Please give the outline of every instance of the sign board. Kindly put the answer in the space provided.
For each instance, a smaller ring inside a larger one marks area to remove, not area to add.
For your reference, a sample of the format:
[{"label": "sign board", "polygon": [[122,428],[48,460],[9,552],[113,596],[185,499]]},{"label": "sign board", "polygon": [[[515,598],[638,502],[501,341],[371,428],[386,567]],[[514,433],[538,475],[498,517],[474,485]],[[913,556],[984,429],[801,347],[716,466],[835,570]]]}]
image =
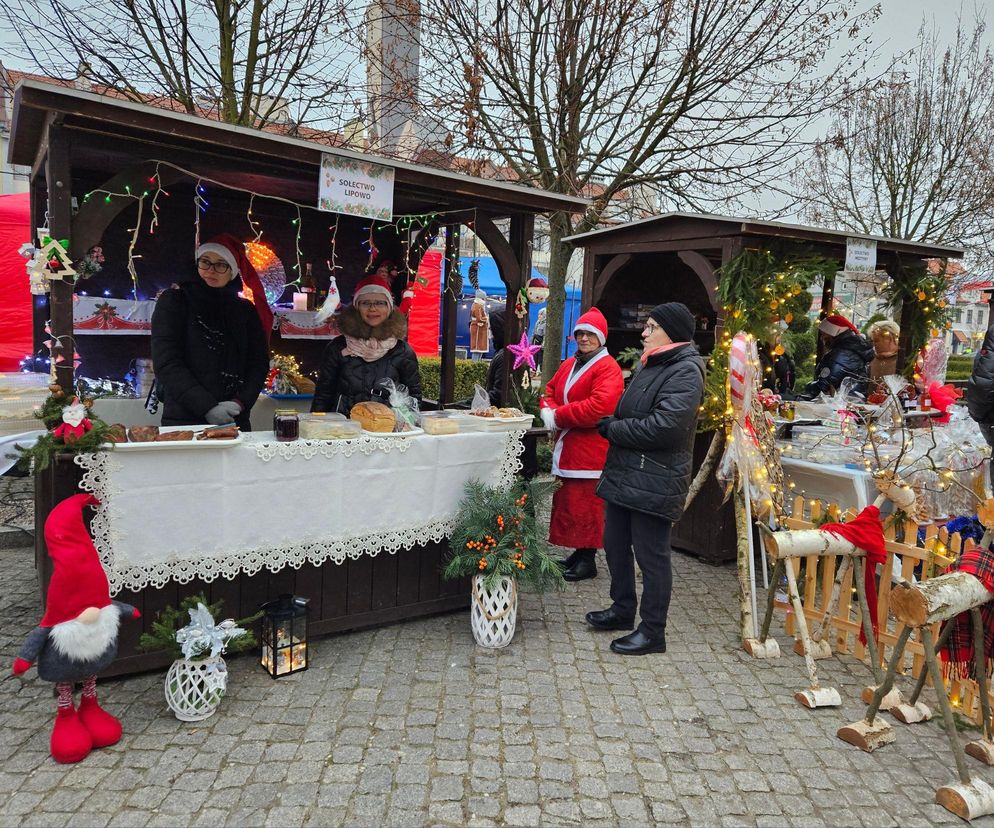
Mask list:
[{"label": "sign board", "polygon": [[844,271],[848,274],[873,274],[876,269],[876,251],[877,245],[875,241],[849,237],[846,241],[846,255]]},{"label": "sign board", "polygon": [[326,211],[358,216],[379,221],[391,221],[393,214],[394,169],[387,166],[350,159],[322,152],[319,185],[318,209]]}]

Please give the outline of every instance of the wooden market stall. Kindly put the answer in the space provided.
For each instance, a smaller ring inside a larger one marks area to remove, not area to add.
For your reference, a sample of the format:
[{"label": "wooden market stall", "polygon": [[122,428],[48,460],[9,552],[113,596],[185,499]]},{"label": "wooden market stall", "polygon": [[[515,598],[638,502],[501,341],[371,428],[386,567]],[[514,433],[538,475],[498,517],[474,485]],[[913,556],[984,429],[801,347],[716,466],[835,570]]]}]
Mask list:
[{"label": "wooden market stall", "polygon": [[[19,83],[14,98],[9,161],[31,167],[32,228],[46,226],[52,239],[68,239],[74,262],[99,245],[106,260],[101,271],[83,281],[51,281],[50,308],[37,311],[35,346],[49,339],[81,354],[84,375],[120,377],[134,358],[150,356],[147,332],[117,329],[114,336],[83,335],[73,322],[74,304],[94,304],[93,314],[111,328],[123,315],[124,299],[135,309],[192,267],[194,242],[224,231],[267,245],[292,283],[309,267],[320,292],[334,274],[346,302],[376,253],[387,255],[416,272],[421,257],[445,227],[447,263],[456,261],[459,227],[470,227],[492,254],[508,289],[507,340],[521,335],[513,304],[529,266],[535,213],[584,209],[584,200],[368,155],[286,135],[246,128],[31,80]],[[226,601],[226,615],[243,616],[285,591],[309,598],[313,632],[322,633],[384,623],[469,605],[468,585],[439,580],[446,521],[452,519],[454,483],[470,475],[509,479],[518,463],[520,434],[452,435],[445,446],[427,435],[419,446],[320,457],[272,456],[256,441],[228,451],[169,453],[94,455],[84,468],[67,456],[38,478],[36,494],[36,560],[43,595],[50,565],[41,528],[51,507],[82,485],[107,497],[92,526],[117,596],[139,607],[148,626],[160,609],[198,591]],[[337,166],[370,165],[393,176],[392,216],[378,219],[317,210],[322,160],[330,157]],[[440,402],[453,401],[456,291],[443,291]],[[298,358],[305,371],[316,365],[330,333],[291,338],[281,320],[271,347]],[[135,652],[140,625],[123,625],[121,655],[112,673],[160,666],[161,658]],[[270,515],[254,537],[239,528],[240,516]],[[217,499],[218,517],[188,512],[212,494]],[[72,386],[73,359],[55,366],[60,384]],[[389,525],[402,514],[424,516],[417,526]],[[398,480],[391,472],[401,463],[422,473]],[[199,522],[205,548],[187,528]],[[236,487],[226,475],[241,468]]]},{"label": "wooden market stall", "polygon": [[[610,330],[608,346],[615,355],[626,347],[640,347],[640,313],[664,301],[680,301],[687,305],[699,322],[695,340],[703,355],[710,353],[723,324],[717,293],[717,270],[745,249],[768,249],[775,244],[784,256],[818,256],[836,260],[841,271],[845,263],[848,237],[876,242],[876,267],[886,270],[889,279],[898,279],[908,269],[921,264],[923,259],[963,257],[962,249],[769,221],[693,213],[673,212],[570,237],[566,240],[583,249],[583,308],[595,305],[605,314]],[[716,481],[711,479],[673,530],[673,547],[694,553],[715,564],[736,559],[735,524],[731,502],[721,507],[722,493]],[[702,463],[710,443],[710,435],[699,435],[695,445],[695,469]],[[831,308],[835,282],[829,277],[822,288],[821,309]],[[898,364],[903,366],[906,355],[901,351]]]}]

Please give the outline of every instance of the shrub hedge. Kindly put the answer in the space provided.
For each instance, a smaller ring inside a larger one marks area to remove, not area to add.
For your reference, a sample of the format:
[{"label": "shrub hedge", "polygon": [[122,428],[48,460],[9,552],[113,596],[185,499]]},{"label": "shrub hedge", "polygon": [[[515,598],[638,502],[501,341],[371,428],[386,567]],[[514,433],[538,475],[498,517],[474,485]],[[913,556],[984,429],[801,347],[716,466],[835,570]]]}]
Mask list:
[{"label": "shrub hedge", "polygon": [[[454,398],[456,401],[473,398],[475,383],[485,387],[489,362],[457,359],[455,363],[455,385]],[[423,396],[428,399],[437,400],[439,396],[440,382],[440,357],[418,357]]]}]

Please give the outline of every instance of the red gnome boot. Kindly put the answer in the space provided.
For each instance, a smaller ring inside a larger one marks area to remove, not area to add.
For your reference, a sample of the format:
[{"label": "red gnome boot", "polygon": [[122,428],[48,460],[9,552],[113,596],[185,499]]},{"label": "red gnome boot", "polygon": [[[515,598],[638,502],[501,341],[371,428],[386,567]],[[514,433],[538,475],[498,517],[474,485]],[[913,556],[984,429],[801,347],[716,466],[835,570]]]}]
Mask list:
[{"label": "red gnome boot", "polygon": [[56,762],[67,764],[79,762],[87,756],[93,747],[92,737],[80,719],[72,702],[72,685],[59,683],[58,687],[60,703],[50,740],[50,752]]},{"label": "red gnome boot", "polygon": [[81,721],[91,738],[93,748],[101,748],[115,744],[120,740],[122,733],[122,727],[120,722],[116,717],[104,710],[99,706],[95,688],[95,677],[88,677],[84,682],[78,713]]}]

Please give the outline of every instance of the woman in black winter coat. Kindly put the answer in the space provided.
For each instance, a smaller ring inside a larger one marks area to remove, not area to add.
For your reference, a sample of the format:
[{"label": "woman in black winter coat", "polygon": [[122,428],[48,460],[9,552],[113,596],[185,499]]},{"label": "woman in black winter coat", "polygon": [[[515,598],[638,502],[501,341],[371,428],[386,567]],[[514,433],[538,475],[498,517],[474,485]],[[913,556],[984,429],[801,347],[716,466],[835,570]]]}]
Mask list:
[{"label": "woman in black winter coat", "polygon": [[272,315],[263,297],[259,307],[237,295],[245,278],[254,295],[264,297],[263,288],[245,254],[242,242],[226,234],[200,246],[197,251],[197,277],[162,292],[156,302],[151,321],[151,346],[158,396],[163,405],[162,426],[236,423],[242,431],[250,431],[250,412],[264,385],[269,368],[268,339],[267,332],[272,323]]},{"label": "woman in black winter coat", "polygon": [[612,606],[606,610],[591,612],[585,617],[591,626],[605,630],[629,630],[634,626],[637,601],[634,565],[636,560],[643,574],[641,622],[635,631],[611,642],[612,651],[629,656],[666,651],[665,632],[672,582],[669,539],[672,523],[681,517],[689,485],[697,417],[704,395],[704,363],[692,341],[696,322],[688,309],[681,303],[665,303],[653,309],[643,331],[642,368],[636,373],[619,402],[615,414],[600,421],[597,429],[609,442],[606,462],[596,492],[605,502],[604,548],[611,579]]},{"label": "woman in black winter coat", "polygon": [[819,323],[819,331],[827,347],[815,368],[814,380],[806,386],[803,397],[812,399],[821,393],[836,394],[845,378],[854,379],[853,390],[865,396],[868,390],[869,366],[875,355],[874,347],[856,328],[849,320],[840,315],[829,315]]},{"label": "woman in black winter coat", "polygon": [[360,281],[353,295],[353,303],[338,315],[337,322],[342,335],[334,339],[326,348],[320,369],[311,412],[339,412],[347,415],[356,403],[372,400],[388,403],[382,382],[388,379],[406,387],[410,395],[419,401],[423,395],[416,353],[406,341],[407,325],[405,316],[393,306],[393,296],[388,283],[379,277],[372,276]]}]

